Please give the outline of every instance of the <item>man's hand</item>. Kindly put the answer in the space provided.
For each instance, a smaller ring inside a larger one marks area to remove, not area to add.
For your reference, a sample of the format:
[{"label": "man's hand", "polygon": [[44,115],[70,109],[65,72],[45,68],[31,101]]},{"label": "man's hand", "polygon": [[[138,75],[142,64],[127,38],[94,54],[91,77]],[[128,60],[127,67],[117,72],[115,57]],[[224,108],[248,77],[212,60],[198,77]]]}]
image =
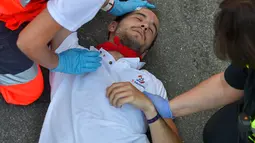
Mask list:
[{"label": "man's hand", "polygon": [[84,49],[80,49],[76,48],[74,49],[70,49],[59,54],[58,53],[59,61],[58,66],[54,69],[51,71],[56,72],[61,72],[71,74],[82,74],[96,71],[101,65],[100,61],[102,60],[100,56],[99,58],[100,53],[95,51],[91,51]]},{"label": "man's hand", "polygon": [[155,112],[156,110],[154,106],[150,100],[141,92],[129,82],[121,82],[119,83],[115,83],[111,85],[111,86],[107,88],[107,94],[106,94],[109,99],[111,104],[116,107],[120,107],[125,104],[129,104],[133,105],[137,108],[141,110],[145,113],[149,113],[150,114]]},{"label": "man's hand", "polygon": [[115,16],[120,16],[130,12],[134,11],[139,7],[154,8],[156,7],[152,4],[151,4],[146,0],[126,0],[128,1],[122,0],[124,1],[119,0],[115,0],[114,2],[114,6],[113,7],[110,11],[109,13]]}]

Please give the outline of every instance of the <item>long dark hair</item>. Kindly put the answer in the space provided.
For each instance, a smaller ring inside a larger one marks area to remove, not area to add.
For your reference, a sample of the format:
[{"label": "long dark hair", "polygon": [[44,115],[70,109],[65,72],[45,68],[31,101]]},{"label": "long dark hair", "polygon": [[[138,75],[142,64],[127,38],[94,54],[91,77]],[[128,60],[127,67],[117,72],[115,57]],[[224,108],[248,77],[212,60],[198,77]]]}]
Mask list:
[{"label": "long dark hair", "polygon": [[220,12],[217,14],[214,27],[215,32],[214,43],[214,50],[218,58],[225,60],[230,60],[232,63],[244,66],[244,65],[248,64],[254,67],[255,63],[255,0],[224,0],[220,5]]}]

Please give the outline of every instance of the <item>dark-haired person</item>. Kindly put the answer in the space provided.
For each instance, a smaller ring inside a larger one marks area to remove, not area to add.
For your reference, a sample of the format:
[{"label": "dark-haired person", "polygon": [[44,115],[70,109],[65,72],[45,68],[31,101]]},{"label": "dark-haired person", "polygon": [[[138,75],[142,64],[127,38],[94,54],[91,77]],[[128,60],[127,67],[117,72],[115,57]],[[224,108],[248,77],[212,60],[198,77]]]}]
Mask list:
[{"label": "dark-haired person", "polygon": [[214,28],[215,28],[215,51],[217,56],[221,59],[230,61],[233,63],[223,72],[215,75],[201,83],[196,87],[187,92],[180,95],[170,101],[162,100],[159,96],[155,96],[149,93],[146,93],[148,97],[152,100],[159,113],[164,117],[170,118],[183,116],[208,109],[217,108],[224,106],[221,110],[214,114],[208,122],[204,130],[204,143],[241,143],[254,142],[255,128],[255,71],[254,73],[255,65],[255,0],[224,0],[220,5],[220,10],[216,17]]},{"label": "dark-haired person", "polygon": [[[109,41],[99,45],[96,47],[92,46],[88,49],[92,51],[100,51],[102,59],[102,65],[96,72],[79,75],[73,75],[55,72],[52,72],[50,78],[52,91],[51,92],[52,99],[45,118],[39,141],[41,143],[140,143],[149,143],[146,134],[149,125],[153,143],[180,143],[176,127],[171,119],[164,119],[160,117],[152,103],[142,92],[145,91],[158,95],[167,100],[166,91],[161,81],[146,70],[140,70],[144,64],[140,61],[150,48],[158,33],[159,27],[159,21],[156,15],[149,9],[144,8],[131,13],[123,16],[123,17],[111,22],[108,27],[109,35]],[[51,47],[58,53],[72,49],[77,48],[84,50],[84,48],[78,44],[77,32],[71,33],[67,30],[63,30],[52,40],[57,42]]]},{"label": "dark-haired person", "polygon": [[[138,7],[148,7],[152,8],[155,7],[146,1],[138,0],[123,1],[117,0],[35,0],[0,0],[0,72],[0,92],[7,103],[18,105],[27,105],[32,103],[40,97],[44,87],[42,74],[40,69],[39,64],[54,71],[63,72],[73,74],[78,74],[95,71],[101,64],[100,63],[99,53],[94,51],[79,51],[73,49],[64,53],[56,54],[49,49],[47,45],[60,29],[66,28],[70,31],[75,31],[82,25],[92,19],[101,8],[113,15],[121,15],[134,10]],[[35,18],[38,14],[40,15],[36,18]]]}]

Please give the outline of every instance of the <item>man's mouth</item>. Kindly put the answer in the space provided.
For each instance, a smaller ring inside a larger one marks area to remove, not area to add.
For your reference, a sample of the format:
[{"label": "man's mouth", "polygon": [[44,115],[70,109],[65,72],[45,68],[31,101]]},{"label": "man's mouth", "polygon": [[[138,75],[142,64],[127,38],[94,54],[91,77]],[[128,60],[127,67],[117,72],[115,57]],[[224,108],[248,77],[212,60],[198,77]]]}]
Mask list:
[{"label": "man's mouth", "polygon": [[137,32],[141,37],[144,41],[144,36],[140,30],[134,29],[133,31]]}]

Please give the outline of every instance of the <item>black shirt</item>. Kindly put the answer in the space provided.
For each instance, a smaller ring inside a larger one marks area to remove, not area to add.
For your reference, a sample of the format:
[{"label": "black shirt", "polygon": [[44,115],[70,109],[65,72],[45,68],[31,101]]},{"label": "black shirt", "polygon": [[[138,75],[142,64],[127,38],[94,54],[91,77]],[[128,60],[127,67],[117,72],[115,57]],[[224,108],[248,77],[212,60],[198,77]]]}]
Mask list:
[{"label": "black shirt", "polygon": [[[225,79],[230,86],[236,89],[243,90],[244,90],[244,99],[239,102],[238,103],[238,104],[234,104],[235,106],[237,105],[238,108],[237,109],[238,113],[236,114],[238,115],[242,112],[243,112],[249,116],[254,117],[255,117],[255,98],[254,94],[255,90],[255,72],[253,69],[243,68],[237,67],[239,66],[230,65],[226,70],[224,74]],[[244,140],[246,140],[246,135],[242,137],[240,135],[241,135],[238,128],[237,129],[239,135],[240,143],[244,143]],[[238,127],[238,123],[237,124],[237,126],[233,125],[234,128]],[[237,121],[235,117],[235,121],[237,122],[238,120]],[[233,128],[232,130],[237,130],[235,129]],[[250,135],[250,131],[248,134]]]},{"label": "black shirt", "polygon": [[15,75],[24,71],[32,67],[33,63],[25,54],[21,52],[16,43],[18,38],[19,34],[23,28],[28,24],[26,23],[22,24],[17,30],[9,30],[9,29],[5,27],[5,23],[0,21],[0,74],[10,74]]},{"label": "black shirt", "polygon": [[[244,90],[244,96],[243,101],[242,99],[239,106],[240,108],[240,112],[244,112],[248,115],[252,117],[255,117],[255,76],[255,72],[253,69],[243,68],[238,67],[233,65],[230,65],[225,72],[224,77],[225,75],[225,79],[229,85],[236,89],[243,90]],[[246,106],[243,106],[244,105]]]},{"label": "black shirt", "polygon": [[244,90],[247,78],[248,78],[248,69],[246,68],[241,68],[237,66],[231,65],[226,69],[226,70],[224,74],[225,79],[228,84],[232,87],[236,89],[243,90]]}]

